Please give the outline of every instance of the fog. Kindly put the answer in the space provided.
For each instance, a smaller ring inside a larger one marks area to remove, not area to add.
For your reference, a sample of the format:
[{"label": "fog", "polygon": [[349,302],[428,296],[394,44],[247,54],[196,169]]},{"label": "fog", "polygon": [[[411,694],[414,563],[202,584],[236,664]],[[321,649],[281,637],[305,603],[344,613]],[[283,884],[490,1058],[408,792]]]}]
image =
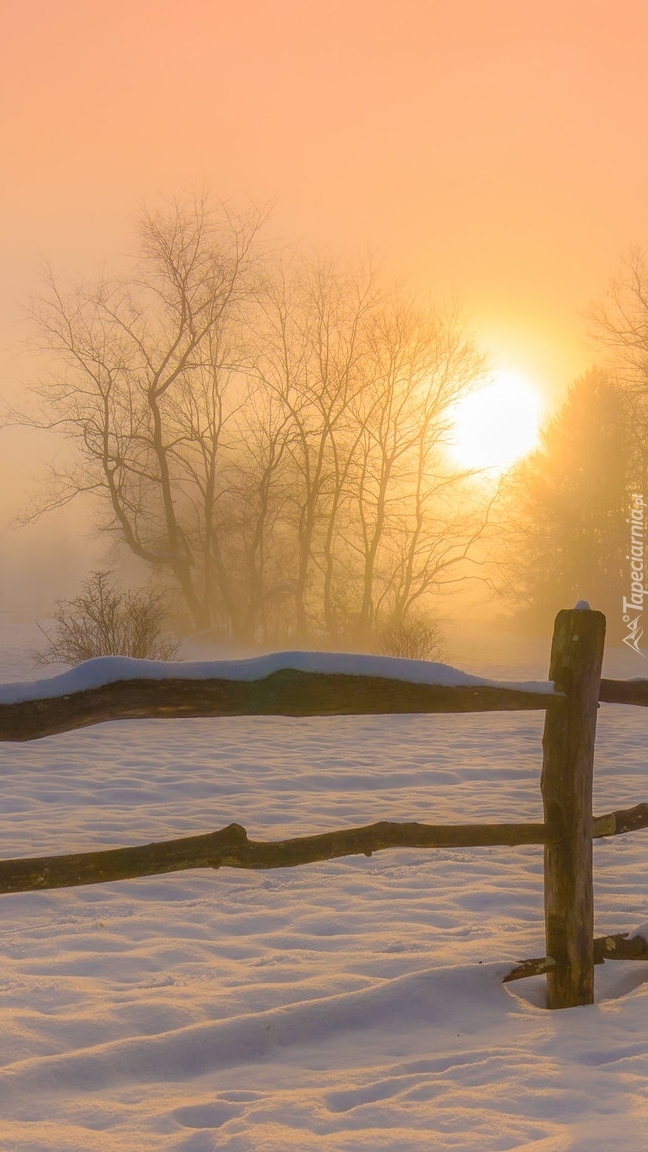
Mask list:
[{"label": "fog", "polygon": [[[515,373],[535,387],[544,402],[544,421],[559,412],[573,380],[597,363],[617,371],[608,348],[590,342],[582,314],[591,301],[601,299],[629,245],[646,243],[648,160],[640,145],[648,78],[642,56],[648,16],[640,0],[626,0],[612,9],[578,1],[567,10],[554,0],[539,14],[510,0],[431,5],[422,0],[213,5],[206,0],[151,5],[148,0],[118,1],[108,11],[67,0],[55,7],[37,0],[16,7],[5,18],[3,79],[6,89],[2,231],[0,394],[9,403],[24,406],[27,387],[54,366],[24,354],[24,308],[38,289],[38,267],[43,258],[51,262],[57,276],[94,282],[103,267],[123,272],[137,246],[137,223],[144,205],[155,208],[205,192],[239,212],[251,205],[274,205],[264,237],[265,252],[299,252],[312,262],[375,260],[386,283],[395,282],[423,308],[456,306],[490,372]],[[145,585],[152,568],[97,529],[107,521],[100,504],[82,496],[24,528],[16,523],[31,505],[48,462],[57,457],[56,438],[12,426],[0,430],[0,613],[28,618],[50,614],[57,599],[75,596],[94,569],[116,569],[129,585]],[[472,567],[444,589],[434,586],[425,609],[440,618],[496,620],[519,612],[519,600],[501,597],[501,581],[486,565],[492,545],[480,541],[471,554]],[[403,560],[404,523],[398,524],[394,493],[407,491],[406,468],[393,492],[391,540],[401,539],[389,569],[384,535],[379,588],[367,589],[363,612],[396,611],[391,576]],[[320,540],[310,551],[308,580],[325,580],[326,563],[338,565],[336,596],[342,596],[342,537],[352,551],[361,531],[348,503],[344,523],[336,521],[337,555]],[[273,536],[274,554],[264,554],[271,586],[295,579],[294,563],[276,548],[290,516]],[[456,505],[480,519],[489,493],[479,482]],[[525,628],[545,629],[545,616],[526,617]],[[521,516],[510,504],[497,524]],[[283,494],[289,485],[287,472],[276,480]],[[230,444],[229,468],[239,467]]]}]

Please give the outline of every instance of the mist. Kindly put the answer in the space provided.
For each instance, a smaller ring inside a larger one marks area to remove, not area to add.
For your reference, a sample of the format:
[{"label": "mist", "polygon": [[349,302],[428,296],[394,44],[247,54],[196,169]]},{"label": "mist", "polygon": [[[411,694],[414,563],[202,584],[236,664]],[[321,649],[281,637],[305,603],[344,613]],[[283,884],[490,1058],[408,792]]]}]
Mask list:
[{"label": "mist", "polygon": [[[3,316],[0,391],[8,404],[24,408],[28,388],[55,365],[24,358],[25,309],[40,290],[39,262],[49,260],[61,282],[97,283],[103,269],[130,276],[143,206],[154,212],[208,193],[235,213],[272,206],[264,237],[265,254],[295,253],[348,267],[371,261],[419,307],[456,308],[490,374],[512,373],[538,391],[547,428],[576,380],[595,363],[619,379],[627,397],[636,386],[605,341],[591,342],[582,314],[591,300],[602,300],[621,253],[644,241],[648,163],[639,148],[646,83],[641,58],[646,8],[633,0],[614,12],[545,4],[541,20],[507,0],[483,8],[470,0],[450,6],[319,3],[307,7],[285,0],[271,8],[253,0],[227,10],[195,0],[185,7],[116,4],[108,11],[90,11],[78,0],[67,0],[55,10],[37,0],[7,17],[3,77],[9,92],[4,213],[0,217],[6,259],[0,285]],[[36,498],[47,463],[61,456],[52,434],[21,431],[11,424],[0,433],[1,528],[0,612],[32,617],[50,614],[57,600],[74,597],[93,570],[113,570],[132,587],[161,577],[118,536],[102,503],[85,495],[21,528],[16,525]],[[438,581],[418,602],[430,619],[450,621],[449,636],[466,620],[543,633],[552,612],[582,579],[556,580],[554,597],[536,613],[524,603],[525,582],[507,589],[496,535],[522,515],[511,494],[522,467],[515,463],[502,502],[485,512],[504,471],[456,488],[439,541],[467,508],[472,526],[488,519],[453,581]],[[380,561],[365,565],[366,580],[379,582],[365,597],[364,617],[394,613],[393,573],[403,561],[404,524],[397,525],[396,504],[407,488],[405,470],[389,491],[393,516]],[[260,596],[277,587],[276,613],[288,612],[289,585],[300,580],[284,506],[266,563],[275,567]],[[336,520],[338,601],[358,535],[348,506],[344,533]],[[331,582],[332,550],[320,539],[306,579]],[[179,625],[187,631],[198,628],[196,616],[168,582]],[[301,639],[332,641],[311,603],[308,638],[302,604]],[[201,625],[225,635],[232,627],[207,615]],[[611,604],[626,578],[619,556]],[[366,643],[358,633],[345,630],[345,643]],[[243,466],[230,444],[229,471]],[[256,622],[247,635],[269,644]],[[237,513],[241,525],[244,489],[239,485]]]}]

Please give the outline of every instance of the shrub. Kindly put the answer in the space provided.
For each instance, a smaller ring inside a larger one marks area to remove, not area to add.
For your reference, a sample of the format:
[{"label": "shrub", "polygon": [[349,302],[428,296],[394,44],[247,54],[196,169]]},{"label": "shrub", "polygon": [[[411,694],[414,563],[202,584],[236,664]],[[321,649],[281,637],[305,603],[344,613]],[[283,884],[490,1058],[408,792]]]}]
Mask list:
[{"label": "shrub", "polygon": [[386,625],[378,635],[377,650],[381,654],[413,659],[433,660],[445,658],[445,641],[442,629],[438,622],[430,621],[419,618],[400,618]]},{"label": "shrub", "polygon": [[52,636],[41,627],[49,646],[35,658],[42,664],[59,662],[74,664],[97,656],[120,655],[146,659],[169,660],[177,653],[178,644],[165,635],[164,626],[166,614],[163,602],[163,593],[146,590],[135,592],[126,591],[117,581],[111,581],[109,572],[96,571],[83,585],[81,594],[75,600],[58,602],[54,617],[58,627]]}]

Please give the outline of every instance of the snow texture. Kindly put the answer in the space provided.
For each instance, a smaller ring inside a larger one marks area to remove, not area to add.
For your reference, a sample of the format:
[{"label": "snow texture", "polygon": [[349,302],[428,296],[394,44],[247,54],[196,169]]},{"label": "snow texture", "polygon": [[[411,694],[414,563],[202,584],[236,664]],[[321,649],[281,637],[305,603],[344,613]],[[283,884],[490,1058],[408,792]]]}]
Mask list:
[{"label": "snow texture", "polygon": [[[597,1005],[549,1014],[544,1008],[544,977],[503,985],[500,979],[516,960],[543,954],[542,848],[532,847],[388,852],[269,872],[199,871],[73,889],[3,896],[0,938],[0,1147],[3,1152],[497,1152],[644,1152],[648,1130],[648,964],[613,962],[596,968]],[[444,821],[541,820],[540,781],[542,712],[510,712],[467,715],[188,719],[114,722],[21,745],[3,744],[0,772],[0,828],[4,858],[108,847],[205,832],[237,820],[256,839],[275,839],[386,819]],[[648,909],[648,830],[595,843],[596,935],[631,930],[646,934]],[[648,800],[645,761],[647,710],[603,705],[599,711],[594,811],[603,812]],[[28,678],[28,627],[4,626],[4,679]],[[533,668],[525,652],[526,670],[498,652],[496,673],[542,674],[545,652]]]}]

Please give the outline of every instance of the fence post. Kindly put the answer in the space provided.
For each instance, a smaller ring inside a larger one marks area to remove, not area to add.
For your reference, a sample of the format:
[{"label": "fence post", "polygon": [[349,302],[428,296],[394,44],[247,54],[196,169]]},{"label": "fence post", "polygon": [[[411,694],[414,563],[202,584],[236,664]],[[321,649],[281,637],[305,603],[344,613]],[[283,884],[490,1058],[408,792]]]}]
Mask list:
[{"label": "fence post", "polygon": [[552,645],[549,676],[559,690],[566,693],[566,700],[550,700],[547,710],[543,740],[542,792],[545,822],[559,828],[559,839],[545,846],[544,871],[546,954],[555,960],[557,967],[547,973],[549,1009],[562,1008],[594,1003],[592,847],[592,787],[595,732],[605,634],[605,615],[587,608],[560,611],[556,618]]}]

